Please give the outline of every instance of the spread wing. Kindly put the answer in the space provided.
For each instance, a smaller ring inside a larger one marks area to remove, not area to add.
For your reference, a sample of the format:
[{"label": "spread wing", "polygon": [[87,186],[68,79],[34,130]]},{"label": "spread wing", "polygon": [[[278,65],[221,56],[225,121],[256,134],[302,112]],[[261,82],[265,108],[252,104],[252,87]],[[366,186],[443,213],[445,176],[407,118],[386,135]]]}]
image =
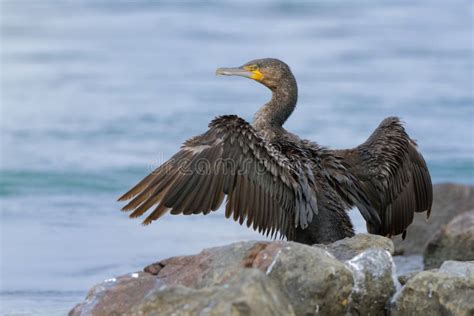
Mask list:
[{"label": "spread wing", "polygon": [[280,234],[292,239],[295,227],[305,228],[312,219],[313,214],[317,213],[316,198],[311,187],[315,185],[311,176],[292,165],[286,157],[262,139],[248,123],[239,117],[233,115],[218,117],[210,123],[208,132],[185,141],[180,151],[122,196],[119,201],[133,199],[123,207],[123,211],[132,211],[129,217],[138,217],[154,207],[143,222],[148,224],[159,218],[168,211],[172,214],[207,214],[218,209],[227,194],[225,214],[241,224],[246,220],[246,225],[262,233]]},{"label": "spread wing", "polygon": [[381,221],[381,226],[367,224],[368,231],[372,233],[391,236],[403,233],[405,237],[405,230],[412,221],[415,212],[426,212],[429,217],[432,203],[432,185],[430,175],[423,157],[417,149],[416,143],[409,138],[398,118],[394,117],[385,118],[365,143],[353,149],[336,151],[350,167],[351,172],[359,179],[371,203],[378,211]]}]

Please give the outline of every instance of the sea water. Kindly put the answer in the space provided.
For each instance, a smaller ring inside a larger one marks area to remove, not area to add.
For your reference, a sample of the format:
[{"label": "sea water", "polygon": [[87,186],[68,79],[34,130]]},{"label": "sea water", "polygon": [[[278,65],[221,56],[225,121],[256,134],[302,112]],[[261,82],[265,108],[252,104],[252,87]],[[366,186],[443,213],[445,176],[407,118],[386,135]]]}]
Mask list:
[{"label": "sea water", "polygon": [[[261,238],[258,234],[225,218],[221,211],[207,216],[166,216],[146,228],[122,213],[116,198],[176,151],[184,140],[206,130],[208,122],[217,115],[234,113],[250,121],[255,110],[270,97],[269,91],[251,80],[215,76],[215,69],[224,66],[238,66],[253,58],[278,57],[290,65],[299,83],[298,107],[286,125],[288,130],[326,146],[340,148],[356,146],[367,138],[383,118],[394,114],[402,118],[410,135],[418,141],[435,183],[446,181],[474,183],[473,107],[472,1],[380,1],[374,0],[347,2],[327,0],[314,2],[255,1],[147,1],[77,0],[65,1],[3,0],[1,4],[1,159],[0,167],[1,239],[0,315],[63,315],[81,299],[92,285],[118,275],[140,270],[146,265],[169,256],[195,253],[203,248],[241,240]],[[354,215],[357,231],[364,231],[363,220]]]}]

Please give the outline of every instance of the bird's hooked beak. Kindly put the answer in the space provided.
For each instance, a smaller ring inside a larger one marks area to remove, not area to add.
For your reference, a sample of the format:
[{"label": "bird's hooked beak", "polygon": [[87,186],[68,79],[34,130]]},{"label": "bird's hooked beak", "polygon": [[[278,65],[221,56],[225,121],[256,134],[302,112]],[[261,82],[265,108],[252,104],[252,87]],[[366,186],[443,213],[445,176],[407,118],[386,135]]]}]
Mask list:
[{"label": "bird's hooked beak", "polygon": [[244,67],[226,68],[218,68],[216,71],[216,75],[235,76],[239,76],[248,78],[253,79],[257,81],[261,81],[263,78],[263,74],[257,69],[251,69],[251,68],[247,66],[242,66]]}]

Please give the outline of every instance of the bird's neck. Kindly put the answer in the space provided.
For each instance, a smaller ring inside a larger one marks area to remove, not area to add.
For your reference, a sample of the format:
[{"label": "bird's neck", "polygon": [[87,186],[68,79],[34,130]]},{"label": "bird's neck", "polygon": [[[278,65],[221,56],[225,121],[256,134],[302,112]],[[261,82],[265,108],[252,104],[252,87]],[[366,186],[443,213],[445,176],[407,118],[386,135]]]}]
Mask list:
[{"label": "bird's neck", "polygon": [[275,88],[269,87],[272,91],[272,97],[270,101],[261,107],[254,117],[252,124],[257,130],[274,129],[280,129],[292,113],[295,108],[297,101],[297,87],[296,80],[292,77],[279,82],[278,86],[274,87]]}]

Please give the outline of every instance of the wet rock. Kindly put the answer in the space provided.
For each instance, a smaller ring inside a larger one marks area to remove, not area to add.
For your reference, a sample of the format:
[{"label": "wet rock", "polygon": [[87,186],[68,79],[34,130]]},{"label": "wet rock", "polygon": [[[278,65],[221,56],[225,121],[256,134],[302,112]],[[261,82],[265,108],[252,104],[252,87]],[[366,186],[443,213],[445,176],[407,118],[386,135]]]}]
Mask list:
[{"label": "wet rock", "polygon": [[417,274],[412,278],[408,280],[405,286],[394,296],[391,311],[391,315],[458,315],[466,316],[474,314],[474,272],[474,262],[463,262],[447,261],[437,270],[424,271]]},{"label": "wet rock", "polygon": [[438,184],[433,186],[433,205],[430,218],[426,220],[426,213],[416,213],[412,224],[408,227],[406,239],[402,240],[401,236],[397,236],[393,238],[396,253],[405,255],[414,254],[422,254],[428,241],[435,235],[440,228],[456,216],[467,211],[474,210],[474,186],[454,184]]},{"label": "wet rock", "polygon": [[383,249],[370,249],[365,251],[346,262],[347,266],[352,270],[355,282],[350,301],[350,306],[349,313],[356,315],[385,315],[385,308],[399,285],[396,275],[395,266],[391,256],[389,252]]},{"label": "wet rock", "polygon": [[394,246],[392,241],[388,238],[376,235],[366,234],[359,234],[355,236],[350,238],[346,238],[327,245],[321,245],[319,244],[314,246],[323,248],[327,250],[332,254],[339,260],[348,260],[361,253],[368,249],[378,248],[383,249],[387,251],[393,255],[394,251]]},{"label": "wet rock", "polygon": [[457,216],[446,225],[441,228],[429,242],[424,252],[424,263],[426,269],[435,268],[439,267],[444,261],[449,260],[469,261],[474,259],[474,211],[470,211]]},{"label": "wet rock", "polygon": [[151,315],[240,315],[294,315],[294,311],[285,296],[271,280],[266,277],[264,273],[256,269],[245,269],[236,274],[233,281],[219,286],[213,286],[197,289],[186,287],[180,285],[170,286],[163,286],[152,293],[139,304],[133,307],[131,311],[125,315]]}]

